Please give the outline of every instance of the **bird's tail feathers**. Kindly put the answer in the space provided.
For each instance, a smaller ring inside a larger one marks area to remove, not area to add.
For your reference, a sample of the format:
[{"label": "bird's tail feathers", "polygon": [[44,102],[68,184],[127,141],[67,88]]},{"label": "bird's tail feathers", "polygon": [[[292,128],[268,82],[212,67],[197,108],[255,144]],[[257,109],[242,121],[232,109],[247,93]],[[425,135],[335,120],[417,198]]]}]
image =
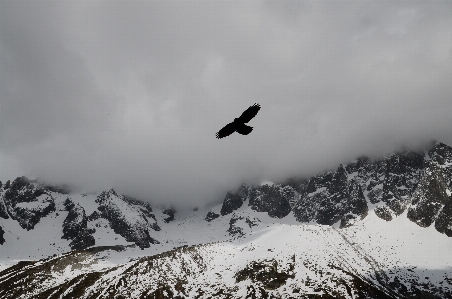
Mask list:
[{"label": "bird's tail feathers", "polygon": [[236,131],[240,134],[244,135],[248,135],[253,129],[253,127],[245,125],[246,124],[241,124],[237,129]]}]

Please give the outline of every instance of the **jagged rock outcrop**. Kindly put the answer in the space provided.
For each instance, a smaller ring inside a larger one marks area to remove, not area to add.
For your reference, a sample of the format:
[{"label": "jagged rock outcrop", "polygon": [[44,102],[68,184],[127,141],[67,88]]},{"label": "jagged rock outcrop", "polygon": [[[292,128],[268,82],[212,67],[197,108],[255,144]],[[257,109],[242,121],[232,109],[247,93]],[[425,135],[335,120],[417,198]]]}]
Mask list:
[{"label": "jagged rock outcrop", "polygon": [[237,192],[228,192],[223,203],[220,213],[223,216],[231,213],[242,207],[243,203],[247,201],[249,206],[254,210],[260,212],[267,212],[271,217],[282,218],[288,215],[291,210],[291,204],[296,200],[298,193],[290,186],[276,186],[264,185],[257,187],[251,187],[243,184]]},{"label": "jagged rock outcrop", "polygon": [[34,181],[30,181],[27,177],[19,177],[10,184],[7,182],[4,186],[3,200],[0,203],[0,213],[3,218],[8,218],[9,215],[13,220],[17,220],[22,228],[29,230],[33,229],[35,225],[39,222],[41,218],[46,216],[50,213],[55,211],[55,204],[51,192],[41,186]]},{"label": "jagged rock outcrop", "polygon": [[257,226],[260,221],[259,219],[252,217],[247,216],[245,217],[242,216],[234,213],[231,218],[229,222],[229,227],[227,231],[228,232],[230,236],[240,237],[244,235],[247,228],[247,227],[251,229],[253,226]]},{"label": "jagged rock outcrop", "polygon": [[435,227],[438,231],[452,237],[452,199],[451,195],[452,185],[452,148],[446,145],[440,143],[427,152],[427,158],[425,170],[423,176],[413,197],[412,204],[408,211],[408,218],[422,227],[427,227],[431,225],[435,222]]},{"label": "jagged rock outcrop", "polygon": [[150,244],[157,244],[160,242],[151,237],[152,231],[156,231],[160,230],[155,217],[149,204],[125,197],[117,193],[112,188],[108,191],[103,192],[97,197],[96,201],[99,205],[98,209],[100,217],[108,220],[113,230],[122,236],[129,242],[133,242],[142,249],[150,247]]},{"label": "jagged rock outcrop", "polygon": [[232,192],[227,192],[225,199],[224,199],[220,213],[223,216],[229,214],[238,209],[242,206],[244,201],[246,201],[247,198],[249,193],[248,187],[246,185],[242,185],[237,191],[238,192],[230,193]]},{"label": "jagged rock outcrop", "polygon": [[[296,219],[301,222],[315,221],[320,224],[331,225],[341,220],[341,227],[349,225],[358,218],[363,218],[367,214],[368,206],[361,187],[358,183],[358,179],[347,179],[350,175],[342,164],[335,172],[329,172],[325,174],[314,177],[306,182],[301,188],[302,192],[300,199],[293,209]],[[348,167],[349,171],[357,172],[353,167]]]},{"label": "jagged rock outcrop", "polygon": [[0,245],[3,245],[5,241],[4,237],[4,233],[5,233],[2,227],[0,225]]},{"label": "jagged rock outcrop", "polygon": [[9,217],[6,205],[3,199],[3,196],[1,196],[1,188],[0,191],[0,218],[8,219]]},{"label": "jagged rock outcrop", "polygon": [[[32,230],[41,219],[50,215],[58,217],[59,211],[66,210],[68,214],[62,224],[63,238],[71,241],[69,245],[72,249],[83,249],[95,245],[95,239],[92,234],[96,231],[90,223],[101,218],[106,219],[113,230],[125,238],[128,242],[133,242],[141,248],[145,248],[158,241],[151,237],[153,231],[160,230],[150,204],[129,198],[118,194],[113,190],[100,193],[96,198],[93,193],[93,203],[87,203],[91,210],[91,215],[87,215],[83,207],[75,199],[77,195],[67,195],[67,187],[53,187],[24,177],[20,177],[10,183],[9,181],[2,185],[0,192],[0,217],[4,219],[11,219],[17,221],[23,229]],[[85,198],[85,194],[80,198]]]},{"label": "jagged rock outcrop", "polygon": [[206,221],[209,222],[219,217],[220,217],[220,215],[211,211],[209,212],[208,212],[205,218]]},{"label": "jagged rock outcrop", "polygon": [[167,208],[162,211],[162,213],[167,215],[168,217],[163,220],[166,223],[168,223],[174,220],[176,218],[174,218],[176,211],[172,208]]},{"label": "jagged rock outcrop", "polygon": [[63,224],[63,239],[71,240],[71,243],[69,245],[73,250],[80,249],[84,249],[91,246],[95,246],[95,240],[92,234],[96,231],[95,230],[87,228],[88,218],[85,213],[85,211],[78,203],[74,203],[70,198],[67,198],[64,204],[65,208],[69,212]]},{"label": "jagged rock outcrop", "polygon": [[259,187],[254,189],[250,192],[249,201],[249,206],[254,210],[260,212],[267,212],[270,217],[281,218],[285,217],[289,214],[291,210],[290,203],[291,197],[294,196],[294,193],[290,186],[282,187],[278,186],[263,185]]},{"label": "jagged rock outcrop", "polygon": [[452,199],[449,197],[439,213],[436,219],[435,223],[435,227],[438,232],[446,234],[448,237],[452,237]]},{"label": "jagged rock outcrop", "polygon": [[248,204],[254,211],[267,212],[270,217],[283,217],[292,211],[298,222],[315,222],[321,224],[330,225],[339,222],[340,227],[346,227],[367,216],[370,205],[374,210],[376,215],[386,221],[390,221],[408,209],[408,218],[419,225],[425,227],[435,223],[435,227],[438,231],[452,236],[452,148],[444,144],[435,142],[426,152],[417,152],[407,151],[389,155],[383,159],[375,160],[366,157],[362,157],[346,165],[340,165],[336,171],[331,171],[306,179],[293,179],[286,182],[271,185],[255,186],[241,186],[237,192],[228,192],[224,201],[221,212],[223,216],[231,213],[239,208],[248,200]]},{"label": "jagged rock outcrop", "polygon": [[431,165],[426,170],[416,191],[413,196],[412,205],[408,211],[408,218],[419,225],[419,226],[426,227],[430,226],[436,219],[439,212],[446,203],[448,199],[446,192],[446,182],[439,168]]}]

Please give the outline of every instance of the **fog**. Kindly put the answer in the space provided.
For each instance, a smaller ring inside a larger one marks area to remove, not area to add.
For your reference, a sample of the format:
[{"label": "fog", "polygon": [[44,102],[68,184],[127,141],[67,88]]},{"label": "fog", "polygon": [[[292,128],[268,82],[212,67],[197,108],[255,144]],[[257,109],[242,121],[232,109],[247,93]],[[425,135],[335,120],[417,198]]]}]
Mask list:
[{"label": "fog", "polygon": [[[258,184],[264,181],[279,181],[291,176],[309,176],[338,166],[362,155],[377,157],[402,149],[417,149],[435,139],[452,146],[452,4],[448,1],[354,2],[244,1],[160,1],[144,2],[71,1],[53,2],[1,1],[0,6],[0,181],[23,175],[55,184],[68,184],[78,192],[99,191],[113,188],[119,192],[158,204],[186,207],[202,206],[223,199],[226,191],[235,189],[243,182]],[[236,133],[218,141],[214,134],[255,102],[263,107],[250,124],[255,129],[247,137]]]}]

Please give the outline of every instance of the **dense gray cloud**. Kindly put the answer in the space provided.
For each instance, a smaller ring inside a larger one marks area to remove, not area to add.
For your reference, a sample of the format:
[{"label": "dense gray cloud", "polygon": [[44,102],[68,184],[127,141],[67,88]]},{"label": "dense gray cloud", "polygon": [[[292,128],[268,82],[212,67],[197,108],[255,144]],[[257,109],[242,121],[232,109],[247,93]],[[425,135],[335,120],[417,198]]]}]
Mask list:
[{"label": "dense gray cloud", "polygon": [[[240,182],[259,183],[265,180],[276,181],[295,175],[311,175],[349,161],[361,155],[378,157],[399,149],[420,147],[434,139],[452,146],[452,4],[448,2],[319,2],[282,1],[210,2],[201,1],[109,2],[37,2],[7,1],[0,4],[0,180],[14,179],[19,174],[56,183],[68,183],[86,191],[102,190],[113,187],[120,192],[153,202],[184,206],[194,206],[220,200],[226,190],[235,188]],[[262,109],[250,125],[256,129],[248,136],[233,135],[221,140],[215,139],[215,132],[254,103],[261,103]]]}]

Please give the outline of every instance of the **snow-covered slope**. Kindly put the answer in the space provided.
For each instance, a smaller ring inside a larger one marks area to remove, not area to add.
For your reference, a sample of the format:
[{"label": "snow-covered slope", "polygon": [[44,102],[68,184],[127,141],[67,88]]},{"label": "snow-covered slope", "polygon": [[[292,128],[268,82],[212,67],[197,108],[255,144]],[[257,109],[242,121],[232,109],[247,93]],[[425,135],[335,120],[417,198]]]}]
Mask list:
[{"label": "snow-covered slope", "polygon": [[[167,224],[159,233],[160,239],[166,241],[142,250],[137,247],[100,247],[72,252],[36,262],[21,263],[0,273],[0,297],[11,298],[72,298],[77,294],[77,298],[157,298],[160,293],[165,298],[244,298],[253,294],[259,299],[269,295],[278,298],[295,298],[318,295],[346,298],[393,298],[418,297],[429,294],[437,298],[452,297],[452,258],[451,254],[452,239],[431,228],[425,229],[415,225],[402,215],[390,222],[383,220],[370,211],[365,220],[356,225],[342,229],[320,225],[299,224],[291,214],[278,221],[262,212],[256,212],[247,207],[243,207],[229,217],[220,217],[213,220],[206,227],[202,210]],[[242,229],[242,234],[231,237],[227,231],[229,227],[228,219],[242,219],[235,222],[235,226]],[[14,288],[9,287],[13,281],[20,287]],[[186,244],[175,249],[176,244]]]},{"label": "snow-covered slope", "polygon": [[222,204],[211,208],[176,211],[170,208],[160,208],[119,194],[113,190],[87,194],[71,194],[23,177],[0,185],[0,294],[0,298],[259,298],[397,298],[452,298],[452,148],[436,142],[424,153],[398,153],[376,161],[362,158],[331,171],[306,179],[252,186],[244,185],[234,192],[228,192]]}]

